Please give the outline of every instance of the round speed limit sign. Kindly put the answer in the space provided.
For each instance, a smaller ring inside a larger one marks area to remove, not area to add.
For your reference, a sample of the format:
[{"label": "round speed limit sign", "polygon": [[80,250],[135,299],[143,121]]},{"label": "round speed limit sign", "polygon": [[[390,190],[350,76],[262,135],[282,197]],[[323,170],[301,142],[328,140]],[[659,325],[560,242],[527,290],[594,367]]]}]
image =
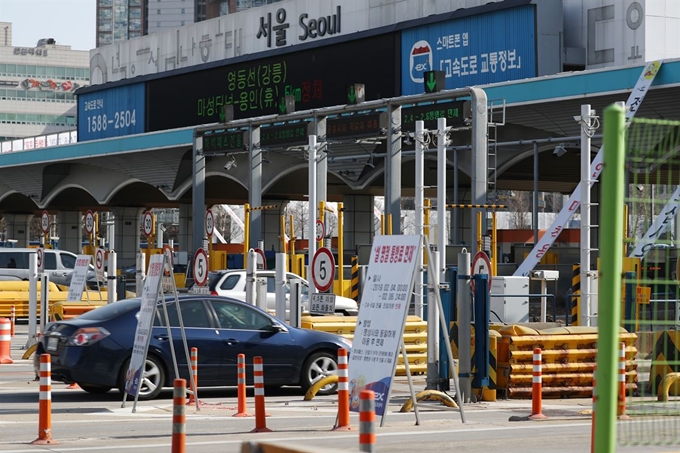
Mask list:
[{"label": "round speed limit sign", "polygon": [[321,247],[316,252],[312,261],[312,281],[319,291],[326,292],[332,287],[335,276],[335,261],[331,250],[325,247]]},{"label": "round speed limit sign", "polygon": [[203,286],[206,284],[208,275],[208,257],[206,252],[203,248],[199,248],[196,252],[194,256],[193,266],[193,270],[194,282],[199,286]]},{"label": "round speed limit sign", "polygon": [[315,225],[315,237],[316,241],[320,241],[324,238],[325,234],[325,227],[324,223],[321,219],[317,219]]},{"label": "round speed limit sign", "polygon": [[85,230],[88,235],[92,234],[94,230],[94,215],[92,211],[88,210],[86,213],[84,222],[85,224]]},{"label": "round speed limit sign", "polygon": [[205,220],[205,227],[207,236],[210,237],[213,235],[214,231],[214,216],[213,211],[209,209],[206,213]]},{"label": "round speed limit sign", "polygon": [[144,234],[148,237],[152,235],[153,231],[153,219],[152,215],[150,211],[146,211],[144,215],[143,220],[143,230]]},{"label": "round speed limit sign", "polygon": [[44,271],[44,249],[39,247],[36,251],[37,259],[37,264],[38,272],[41,273]]},{"label": "round speed limit sign", "polygon": [[49,229],[49,214],[46,210],[42,212],[41,221],[41,228],[44,234],[48,233]]}]

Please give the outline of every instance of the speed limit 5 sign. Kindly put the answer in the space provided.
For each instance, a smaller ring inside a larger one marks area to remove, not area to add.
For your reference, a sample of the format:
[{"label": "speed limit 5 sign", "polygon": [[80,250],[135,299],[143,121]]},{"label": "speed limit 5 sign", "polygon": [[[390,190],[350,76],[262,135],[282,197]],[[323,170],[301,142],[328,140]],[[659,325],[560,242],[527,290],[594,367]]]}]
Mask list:
[{"label": "speed limit 5 sign", "polygon": [[320,292],[327,292],[332,287],[335,277],[335,261],[331,250],[325,247],[321,247],[316,252],[312,261],[312,282]]}]

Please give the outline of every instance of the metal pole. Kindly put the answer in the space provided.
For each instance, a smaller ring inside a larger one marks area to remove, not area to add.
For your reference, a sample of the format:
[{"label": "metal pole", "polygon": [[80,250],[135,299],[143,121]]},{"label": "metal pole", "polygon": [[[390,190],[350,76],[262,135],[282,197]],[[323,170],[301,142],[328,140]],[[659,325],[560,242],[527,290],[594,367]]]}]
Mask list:
[{"label": "metal pole", "polygon": [[246,303],[255,306],[256,304],[256,297],[257,259],[256,253],[252,248],[248,253],[247,265],[246,272],[246,286],[245,290],[246,294]]},{"label": "metal pole", "polygon": [[26,349],[28,348],[37,342],[37,282],[38,278],[37,253],[29,253],[29,315],[28,338]]},{"label": "metal pole", "polygon": [[446,172],[447,168],[446,147],[446,139],[447,135],[446,122],[446,118],[438,118],[437,156],[437,221],[438,227],[437,236],[437,245],[440,252],[440,266],[437,268],[440,273],[440,281],[445,281],[446,253],[446,248],[448,244],[448,231],[446,225],[446,191],[447,183]]},{"label": "metal pole", "polygon": [[539,172],[539,158],[538,143],[534,141],[533,146],[533,187],[532,220],[533,232],[534,244],[536,244],[538,240],[539,225],[538,212],[538,194]]},{"label": "metal pole", "polygon": [[294,327],[301,327],[301,280],[298,278],[291,278],[290,283],[290,317],[289,324]]},{"label": "metal pole", "polygon": [[581,134],[581,198],[580,211],[581,215],[580,236],[580,242],[581,246],[580,257],[581,302],[580,306],[581,310],[579,314],[582,326],[591,326],[590,287],[589,277],[590,269],[590,211],[591,207],[590,198],[590,149],[591,143],[588,129],[590,124],[591,107],[588,103],[581,106],[581,116],[580,120]]},{"label": "metal pole", "polygon": [[458,401],[461,404],[470,402],[472,392],[471,387],[471,322],[470,271],[471,266],[470,254],[465,251],[458,254],[458,277],[457,294],[458,298],[457,309],[458,328],[459,362],[459,379],[461,396]]},{"label": "metal pole", "polygon": [[308,184],[308,190],[309,192],[308,199],[308,265],[307,280],[310,281],[309,290],[311,301],[311,294],[319,292],[311,280],[311,266],[313,257],[316,252],[315,231],[315,226],[317,217],[316,186],[316,155],[317,139],[316,135],[310,135],[309,139]]},{"label": "metal pole", "polygon": [[108,255],[107,278],[107,304],[111,304],[117,300],[117,259],[116,252],[110,249]]},{"label": "metal pole", "polygon": [[[459,203],[458,180],[458,152],[454,150],[453,155],[454,164],[453,199],[453,203],[457,204]],[[453,244],[459,244],[460,242],[459,230],[458,221],[458,210],[453,208],[452,213],[453,239]]]},{"label": "metal pole", "polygon": [[285,292],[286,274],[286,253],[277,253],[276,256],[275,282],[276,290],[276,315],[279,319],[284,320],[286,319],[286,296]]},{"label": "metal pole", "polygon": [[[41,283],[40,312],[40,320],[39,331],[42,332],[45,326],[48,321],[49,311],[49,274],[46,272],[40,276]],[[87,293],[87,286],[85,290]]]},{"label": "metal pole", "polygon": [[439,386],[439,315],[435,292],[440,289],[434,284],[437,280],[433,274],[438,272],[439,266],[440,255],[438,251],[432,251],[430,254],[432,261],[428,266],[428,280],[427,329],[427,370],[426,389],[431,390],[438,390]]},{"label": "metal pole", "polygon": [[139,251],[137,254],[135,275],[136,279],[136,285],[135,289],[136,295],[141,296],[144,283],[145,269],[145,254]]},{"label": "metal pole", "polygon": [[340,288],[340,295],[344,297],[346,293],[344,289],[344,234],[343,203],[338,202],[336,207],[337,211],[338,225],[338,240],[337,244],[338,258],[338,280]]},{"label": "metal pole", "polygon": [[[415,132],[415,206],[416,234],[420,235],[424,235],[424,154],[423,150],[424,132],[424,122],[421,120],[416,121]],[[423,266],[423,253],[418,253],[417,274],[415,281],[415,315],[422,318],[424,309],[423,304],[423,276],[422,272]]]},{"label": "metal pole", "polygon": [[604,257],[601,263],[599,320],[598,324],[597,381],[595,409],[597,416],[595,422],[595,452],[613,452],[616,448],[616,430],[618,353],[619,342],[618,338],[621,304],[622,242],[621,237],[623,214],[624,153],[625,111],[620,105],[606,107],[604,114],[604,149],[602,183],[602,199],[608,201],[602,205],[601,226],[600,256]]},{"label": "metal pole", "polygon": [[[204,222],[205,212],[205,158],[202,153],[203,149],[203,136],[196,136],[197,131],[194,131],[193,165],[192,200],[192,248],[187,249],[193,253],[201,247],[205,228]],[[141,290],[136,294],[141,294]]]},{"label": "metal pole", "polygon": [[[473,117],[472,120],[473,127],[472,134],[472,157],[471,192],[471,203],[476,204],[483,204],[487,202],[488,179],[488,106],[486,93],[482,90],[478,88],[470,87]],[[476,226],[477,218],[473,215],[480,210],[473,210],[472,227],[472,233],[476,232]],[[477,244],[473,242],[473,248]],[[474,250],[475,254],[479,249]]]}]

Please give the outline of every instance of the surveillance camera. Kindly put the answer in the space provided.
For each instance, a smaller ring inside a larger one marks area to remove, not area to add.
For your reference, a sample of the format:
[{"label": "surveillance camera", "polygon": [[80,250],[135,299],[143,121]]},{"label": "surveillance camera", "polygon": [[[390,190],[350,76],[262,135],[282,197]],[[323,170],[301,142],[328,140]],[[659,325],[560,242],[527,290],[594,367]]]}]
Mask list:
[{"label": "surveillance camera", "polygon": [[230,170],[233,166],[233,161],[231,161],[227,162],[224,166],[225,171],[226,170]]}]

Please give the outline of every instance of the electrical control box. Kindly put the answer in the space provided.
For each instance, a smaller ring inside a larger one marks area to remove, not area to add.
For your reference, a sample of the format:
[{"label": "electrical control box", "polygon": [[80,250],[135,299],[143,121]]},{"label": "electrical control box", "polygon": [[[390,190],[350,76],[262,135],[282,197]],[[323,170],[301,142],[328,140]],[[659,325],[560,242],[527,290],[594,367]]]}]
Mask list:
[{"label": "electrical control box", "polygon": [[492,279],[490,295],[490,322],[517,323],[529,322],[529,278],[520,276],[494,276]]}]

